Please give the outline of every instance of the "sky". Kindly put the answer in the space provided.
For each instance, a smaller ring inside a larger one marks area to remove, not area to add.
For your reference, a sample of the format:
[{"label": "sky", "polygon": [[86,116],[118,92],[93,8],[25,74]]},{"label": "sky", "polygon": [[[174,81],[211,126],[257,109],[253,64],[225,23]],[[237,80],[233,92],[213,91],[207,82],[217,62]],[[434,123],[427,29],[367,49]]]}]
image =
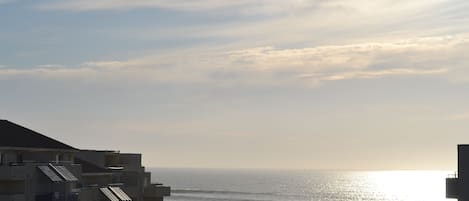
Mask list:
[{"label": "sky", "polygon": [[289,0],[42,0],[0,0],[0,117],[20,124],[79,148],[116,150],[141,153],[146,167],[335,169],[360,170],[400,170],[405,169],[452,170],[456,168],[456,144],[469,143],[469,8],[469,2],[464,0]]}]

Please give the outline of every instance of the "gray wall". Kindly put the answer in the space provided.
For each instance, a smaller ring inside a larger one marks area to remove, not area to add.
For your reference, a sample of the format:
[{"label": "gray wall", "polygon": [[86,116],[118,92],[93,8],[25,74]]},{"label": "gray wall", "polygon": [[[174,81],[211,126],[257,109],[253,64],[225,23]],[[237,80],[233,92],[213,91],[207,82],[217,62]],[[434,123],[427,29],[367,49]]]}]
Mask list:
[{"label": "gray wall", "polygon": [[458,145],[458,169],[459,189],[459,201],[469,201],[469,191],[466,189],[469,189],[469,145]]}]

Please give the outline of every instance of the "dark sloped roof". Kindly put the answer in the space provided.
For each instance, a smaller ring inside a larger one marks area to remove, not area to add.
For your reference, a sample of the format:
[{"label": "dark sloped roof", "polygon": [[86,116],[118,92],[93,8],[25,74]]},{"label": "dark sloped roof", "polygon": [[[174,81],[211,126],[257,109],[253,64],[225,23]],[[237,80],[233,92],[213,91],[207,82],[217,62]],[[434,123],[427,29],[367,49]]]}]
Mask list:
[{"label": "dark sloped roof", "polygon": [[78,150],[75,148],[70,146],[39,133],[29,129],[6,120],[0,120],[0,147],[7,147],[30,148],[55,149],[66,150]]}]

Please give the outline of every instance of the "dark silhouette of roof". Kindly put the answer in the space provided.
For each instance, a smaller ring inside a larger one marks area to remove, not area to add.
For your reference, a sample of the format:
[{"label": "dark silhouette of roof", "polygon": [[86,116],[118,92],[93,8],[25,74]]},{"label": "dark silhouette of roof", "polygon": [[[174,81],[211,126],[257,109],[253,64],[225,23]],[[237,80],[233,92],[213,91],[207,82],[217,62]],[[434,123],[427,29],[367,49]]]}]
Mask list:
[{"label": "dark silhouette of roof", "polygon": [[7,147],[30,148],[49,149],[72,150],[77,151],[77,149],[68,145],[51,138],[39,133],[24,127],[6,120],[0,120],[0,147]]}]

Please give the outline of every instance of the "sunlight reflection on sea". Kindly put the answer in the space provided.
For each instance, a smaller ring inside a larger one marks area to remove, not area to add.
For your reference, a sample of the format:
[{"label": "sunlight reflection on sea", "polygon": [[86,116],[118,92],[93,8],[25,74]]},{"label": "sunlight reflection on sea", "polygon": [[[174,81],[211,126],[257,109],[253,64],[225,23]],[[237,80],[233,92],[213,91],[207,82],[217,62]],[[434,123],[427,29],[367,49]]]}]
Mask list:
[{"label": "sunlight reflection on sea", "polygon": [[228,170],[206,169],[152,169],[153,179],[172,186],[172,196],[164,199],[170,201],[245,201],[344,201],[445,201],[445,177],[452,172],[442,171],[362,171],[350,172],[328,171],[283,171],[275,170]]}]

